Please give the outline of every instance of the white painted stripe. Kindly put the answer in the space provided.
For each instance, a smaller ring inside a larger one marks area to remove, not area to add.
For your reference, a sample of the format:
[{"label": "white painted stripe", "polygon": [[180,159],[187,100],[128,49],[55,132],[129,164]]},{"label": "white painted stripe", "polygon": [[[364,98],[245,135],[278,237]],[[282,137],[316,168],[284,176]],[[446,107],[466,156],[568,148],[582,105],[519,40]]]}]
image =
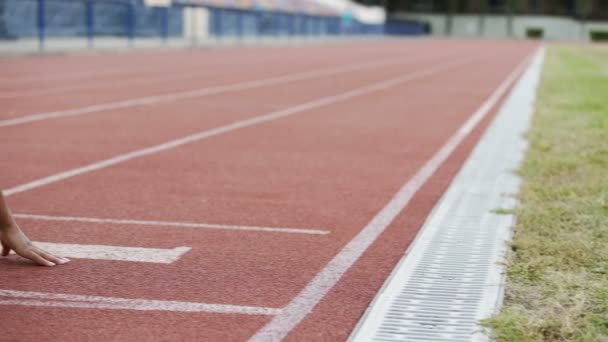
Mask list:
[{"label": "white painted stripe", "polygon": [[281,312],[281,309],[261,307],[231,305],[190,302],[156,300],[136,299],[129,299],[109,297],[33,292],[9,290],[0,290],[0,305],[16,305],[57,307],[102,309],[125,310],[158,311],[187,312],[200,312],[230,314],[261,315],[275,315]]},{"label": "white painted stripe", "polygon": [[319,235],[325,235],[331,232],[327,230],[296,228],[263,227],[253,226],[245,226],[227,225],[200,223],[180,222],[158,221],[136,220],[98,218],[62,216],[35,215],[29,214],[13,214],[15,218],[35,220],[60,221],[67,222],[82,222],[91,223],[114,224],[139,225],[150,226],[176,227],[209,229],[228,230],[253,231],[263,232],[284,233]]},{"label": "white painted stripe", "polygon": [[387,205],[322,269],[292,301],[283,309],[282,313],[276,316],[250,339],[251,342],[264,341],[277,341],[281,340],[304,319],[336,284],[344,274],[360,257],[406,206],[415,194],[435,172],[486,115],[513,83],[531,58],[528,57],[508,76],[494,92],[467,121],[415,175],[412,179],[405,183]]},{"label": "white painted stripe", "polygon": [[[503,195],[517,193],[520,181],[512,172],[517,169],[523,158],[526,144],[523,134],[528,130],[534,107],[534,100],[542,68],[544,52],[544,46],[538,52],[501,107],[496,117],[442,197],[432,210],[416,238],[389,277],[351,335],[350,342],[371,341],[382,335],[388,341],[413,340],[417,332],[408,328],[414,326],[431,340],[449,341],[454,340],[491,341],[478,326],[479,319],[486,319],[494,313],[500,298],[499,289],[504,282],[505,271],[503,265],[514,216],[490,213],[495,208],[514,208],[516,201]],[[415,314],[423,311],[433,311],[427,317]],[[401,330],[399,334],[391,335],[391,327]],[[437,323],[436,319],[449,319],[450,323]],[[438,303],[436,296],[450,296]],[[459,330],[450,329],[449,324],[458,324]]]},{"label": "white painted stripe", "polygon": [[13,126],[26,123],[56,118],[83,115],[98,112],[132,107],[170,101],[174,101],[246,90],[263,87],[280,85],[298,81],[309,80],[328,76],[384,66],[403,63],[404,59],[392,59],[378,61],[361,63],[357,64],[304,72],[262,79],[197,89],[160,95],[143,97],[82,107],[71,109],[40,113],[22,116],[10,119],[0,120],[0,127]]},{"label": "white painted stripe", "polygon": [[153,263],[170,264],[178,260],[187,252],[192,249],[188,247],[178,247],[171,249],[145,248],[137,247],[125,247],[101,245],[91,245],[71,244],[40,242],[34,242],[35,245],[53,254],[59,255],[62,257],[80,259],[110,260],[117,261],[140,262]]},{"label": "white painted stripe", "polygon": [[11,77],[0,77],[0,84],[7,84],[12,85],[31,82],[56,81],[64,80],[77,79],[84,78],[92,76],[105,76],[115,74],[126,74],[131,73],[134,71],[128,68],[126,69],[116,70],[100,69],[102,70],[97,69],[93,71],[86,72],[72,73],[62,73],[53,75],[49,75],[30,77],[17,76]]},{"label": "white painted stripe", "polygon": [[[272,82],[281,82],[277,84],[281,84],[288,82],[305,80],[339,73],[343,73],[400,64],[412,61],[402,58],[396,59],[387,59],[361,63],[348,66],[342,66],[335,68],[328,68],[315,71],[308,71],[301,73],[291,74],[270,78],[224,85],[219,85],[198,89],[197,92],[203,92],[201,96],[205,96],[225,92],[243,90],[238,85],[242,83],[246,84],[252,82],[271,82],[262,84],[256,83],[247,89],[269,85],[276,85]],[[75,90],[81,91],[87,89],[93,89],[113,87],[123,87],[141,84],[165,83],[169,81],[186,80],[206,77],[205,75],[194,73],[191,71],[186,73],[150,76],[145,76],[123,80],[117,84],[116,80],[103,82],[97,82],[93,81],[82,84],[70,85],[59,87],[46,87],[41,89],[0,92],[0,99],[5,98],[12,98],[47,95],[68,92],[66,91]],[[218,92],[206,93],[205,90],[213,91],[214,88]],[[287,81],[283,79],[287,77],[296,77]],[[0,121],[1,128],[3,121]]]},{"label": "white painted stripe", "polygon": [[83,174],[101,169],[133,159],[171,149],[187,144],[240,129],[294,115],[307,111],[387,89],[403,83],[415,80],[457,67],[473,61],[470,59],[448,63],[414,72],[342,93],[328,96],[307,102],[285,109],[261,115],[190,135],[161,144],[123,154],[101,161],[46,177],[8,189],[4,191],[5,196],[16,194]]}]

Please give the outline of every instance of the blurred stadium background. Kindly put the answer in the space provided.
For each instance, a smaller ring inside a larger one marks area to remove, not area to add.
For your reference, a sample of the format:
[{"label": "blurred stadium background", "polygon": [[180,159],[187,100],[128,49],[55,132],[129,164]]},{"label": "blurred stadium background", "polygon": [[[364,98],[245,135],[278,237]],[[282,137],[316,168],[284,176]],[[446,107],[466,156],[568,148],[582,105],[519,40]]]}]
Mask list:
[{"label": "blurred stadium background", "polygon": [[158,38],[165,43],[169,40],[180,40],[191,43],[222,38],[263,38],[402,35],[423,35],[498,38],[541,38],[553,40],[583,41],[608,39],[608,0],[361,0],[357,1],[345,0],[0,0],[0,43],[21,40],[37,40],[40,48],[44,48],[44,41],[53,38],[87,39],[92,48],[95,39],[113,37],[132,42],[137,38]]}]

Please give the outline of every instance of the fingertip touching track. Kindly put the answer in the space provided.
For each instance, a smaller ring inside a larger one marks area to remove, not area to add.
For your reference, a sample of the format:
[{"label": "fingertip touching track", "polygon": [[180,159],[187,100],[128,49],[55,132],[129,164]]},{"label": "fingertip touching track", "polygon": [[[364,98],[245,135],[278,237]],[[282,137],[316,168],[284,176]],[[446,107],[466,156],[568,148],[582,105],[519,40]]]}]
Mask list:
[{"label": "fingertip touching track", "polygon": [[[19,222],[36,242],[76,255],[72,263],[50,269],[35,267],[14,255],[1,260],[0,305],[12,312],[0,321],[0,329],[8,339],[117,340],[297,340],[345,340],[477,140],[537,44],[525,42],[410,40],[318,46],[228,49],[117,55],[56,57],[0,61],[0,161],[0,183]],[[145,260],[149,252],[167,253],[168,259]],[[115,257],[134,250],[138,258]]]}]

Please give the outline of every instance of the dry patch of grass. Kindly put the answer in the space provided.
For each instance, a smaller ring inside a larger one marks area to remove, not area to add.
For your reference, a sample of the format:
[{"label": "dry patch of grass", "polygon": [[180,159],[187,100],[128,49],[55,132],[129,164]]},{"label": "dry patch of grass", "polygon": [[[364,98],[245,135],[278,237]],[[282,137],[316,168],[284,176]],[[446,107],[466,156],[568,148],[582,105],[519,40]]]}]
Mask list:
[{"label": "dry patch of grass", "polygon": [[531,146],[520,172],[524,182],[520,195],[521,207],[516,210],[517,222],[508,265],[508,277],[505,300],[501,313],[483,323],[493,329],[498,341],[608,341],[608,46],[555,46],[548,49],[537,105],[533,127],[528,134]]}]

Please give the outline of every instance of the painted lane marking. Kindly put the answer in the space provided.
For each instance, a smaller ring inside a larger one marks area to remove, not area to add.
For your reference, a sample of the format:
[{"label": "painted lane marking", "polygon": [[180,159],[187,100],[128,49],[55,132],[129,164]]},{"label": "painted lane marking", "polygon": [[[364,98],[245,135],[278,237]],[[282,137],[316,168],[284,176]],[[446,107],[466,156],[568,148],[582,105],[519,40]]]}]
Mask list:
[{"label": "painted lane marking", "polygon": [[101,245],[91,245],[71,244],[40,242],[34,242],[35,245],[53,254],[59,255],[63,257],[79,259],[109,260],[118,261],[138,262],[170,264],[178,260],[187,252],[192,249],[189,247],[178,247],[171,249],[145,248],[137,247],[125,247]]},{"label": "painted lane marking", "polygon": [[390,88],[406,82],[412,81],[444,71],[472,62],[473,58],[449,63],[405,74],[401,76],[345,92],[320,98],[281,110],[234,122],[230,124],[207,130],[146,148],[119,155],[114,157],[59,173],[36,180],[5,190],[4,195],[9,196],[77,176],[148,155],[175,148],[187,144],[255,125],[279,119],[326,106]]},{"label": "painted lane marking", "polygon": [[465,123],[408,182],[406,182],[382,210],[325,266],[285,308],[266,325],[250,338],[249,342],[272,341],[279,341],[286,337],[314,308],[338,282],[345,273],[351,267],[406,206],[417,192],[470,133],[498,102],[524,69],[529,62],[532,56],[529,56],[506,78],[494,92]]},{"label": "painted lane marking", "polygon": [[[115,75],[135,76],[144,75],[169,74],[180,70],[164,69],[159,69],[158,64],[156,67],[143,65],[136,65],[132,64],[125,68],[110,68],[106,67],[89,71],[71,72],[73,73],[61,72],[58,74],[46,74],[41,76],[27,77],[12,75],[8,75],[0,78],[0,85],[13,85],[34,82],[63,81],[70,80],[80,80],[85,78]],[[193,63],[180,63],[179,68],[183,67],[191,69],[205,67],[211,67],[208,63],[198,61]],[[214,63],[211,66],[215,67],[220,66]],[[61,57],[65,58],[66,56]]]},{"label": "painted lane marking", "polygon": [[[62,72],[55,74],[48,74],[24,77],[23,75],[8,75],[0,76],[0,85],[18,85],[26,83],[37,82],[62,81],[79,80],[94,77],[115,75],[131,77],[158,75],[186,71],[181,69],[164,69],[165,65],[139,65],[140,62],[136,61],[126,68],[115,68],[100,66],[100,68],[92,71]],[[190,70],[194,70],[202,68],[218,68],[229,65],[235,62],[233,59],[229,58],[218,61],[204,61],[198,60],[193,62],[187,61],[178,61],[180,68],[185,68]],[[260,62],[247,60],[247,65],[257,66]],[[165,57],[174,57],[171,55],[165,55]]]},{"label": "painted lane marking", "polygon": [[[454,341],[493,341],[477,323],[495,313],[500,301],[506,274],[504,267],[507,245],[515,216],[491,213],[494,208],[515,208],[517,201],[504,195],[517,193],[521,180],[511,171],[519,168],[527,146],[524,136],[530,125],[545,52],[543,46],[503,103],[496,117],[428,217],[414,240],[368,308],[349,338],[349,342],[370,341],[376,339],[397,340],[393,331],[399,331],[398,338],[405,340],[414,340],[419,333],[429,340]],[[429,315],[419,315],[418,312],[429,312]]]},{"label": "painted lane marking", "polygon": [[263,87],[280,85],[298,81],[310,80],[322,77],[396,64],[404,63],[404,59],[392,59],[380,61],[361,63],[350,65],[304,72],[268,78],[202,88],[186,91],[137,98],[82,107],[77,108],[32,114],[4,120],[0,120],[0,127],[13,126],[38,121],[56,118],[75,116],[111,110],[127,108],[137,106],[155,104],[161,102],[182,100],[187,99],[240,91]]},{"label": "painted lane marking", "polygon": [[[72,90],[98,89],[100,88],[117,87],[117,81],[107,81],[105,82],[100,82],[75,85],[65,85],[67,86],[28,90],[0,92],[0,99],[47,95],[61,93]],[[163,75],[154,75],[139,77],[136,79],[130,79],[121,81],[118,86],[122,87],[140,84],[166,83],[168,81],[186,80],[200,78],[205,78],[204,74],[197,74],[189,72],[179,74]],[[356,70],[362,70],[370,68],[381,67],[400,64],[413,61],[401,58],[397,59],[388,59],[371,62],[366,62],[344,67],[339,67],[335,73],[353,71],[351,68],[356,68]],[[217,85],[199,89],[199,91],[221,87],[223,88],[237,85],[241,83],[235,83],[231,85]],[[289,76],[289,74],[252,82],[256,82]],[[291,74],[293,77],[310,73],[309,71],[303,73]],[[328,68],[315,71],[320,72],[329,71],[333,69]],[[3,122],[0,121],[0,128]],[[308,78],[295,80],[305,80]],[[210,95],[212,94],[206,94],[200,96]]]},{"label": "painted lane marking", "polygon": [[[31,82],[45,82],[49,81],[76,80],[93,76],[101,76],[126,74],[130,74],[135,71],[131,68],[127,68],[123,69],[117,69],[113,70],[103,69],[97,69],[93,71],[73,73],[63,73],[51,75],[28,77],[16,76],[0,77],[0,84],[7,84],[11,85],[20,84]],[[146,70],[137,70],[134,72],[148,72],[152,69]]]},{"label": "painted lane marking", "polygon": [[57,216],[23,214],[14,214],[14,218],[37,220],[72,222],[78,222],[112,224],[141,225],[150,226],[177,227],[228,230],[251,231],[279,233],[307,234],[314,235],[327,235],[331,231],[325,230],[298,228],[265,227],[251,226],[226,225],[201,223],[179,222],[159,221],[136,220],[116,219],[81,217]]},{"label": "painted lane marking", "polygon": [[187,312],[198,312],[228,314],[263,315],[276,315],[280,313],[282,309],[260,307],[190,302],[137,299],[131,299],[108,297],[65,294],[33,292],[0,289],[0,305],[14,305],[37,306],[77,308],[102,309],[123,310],[158,311]]}]

